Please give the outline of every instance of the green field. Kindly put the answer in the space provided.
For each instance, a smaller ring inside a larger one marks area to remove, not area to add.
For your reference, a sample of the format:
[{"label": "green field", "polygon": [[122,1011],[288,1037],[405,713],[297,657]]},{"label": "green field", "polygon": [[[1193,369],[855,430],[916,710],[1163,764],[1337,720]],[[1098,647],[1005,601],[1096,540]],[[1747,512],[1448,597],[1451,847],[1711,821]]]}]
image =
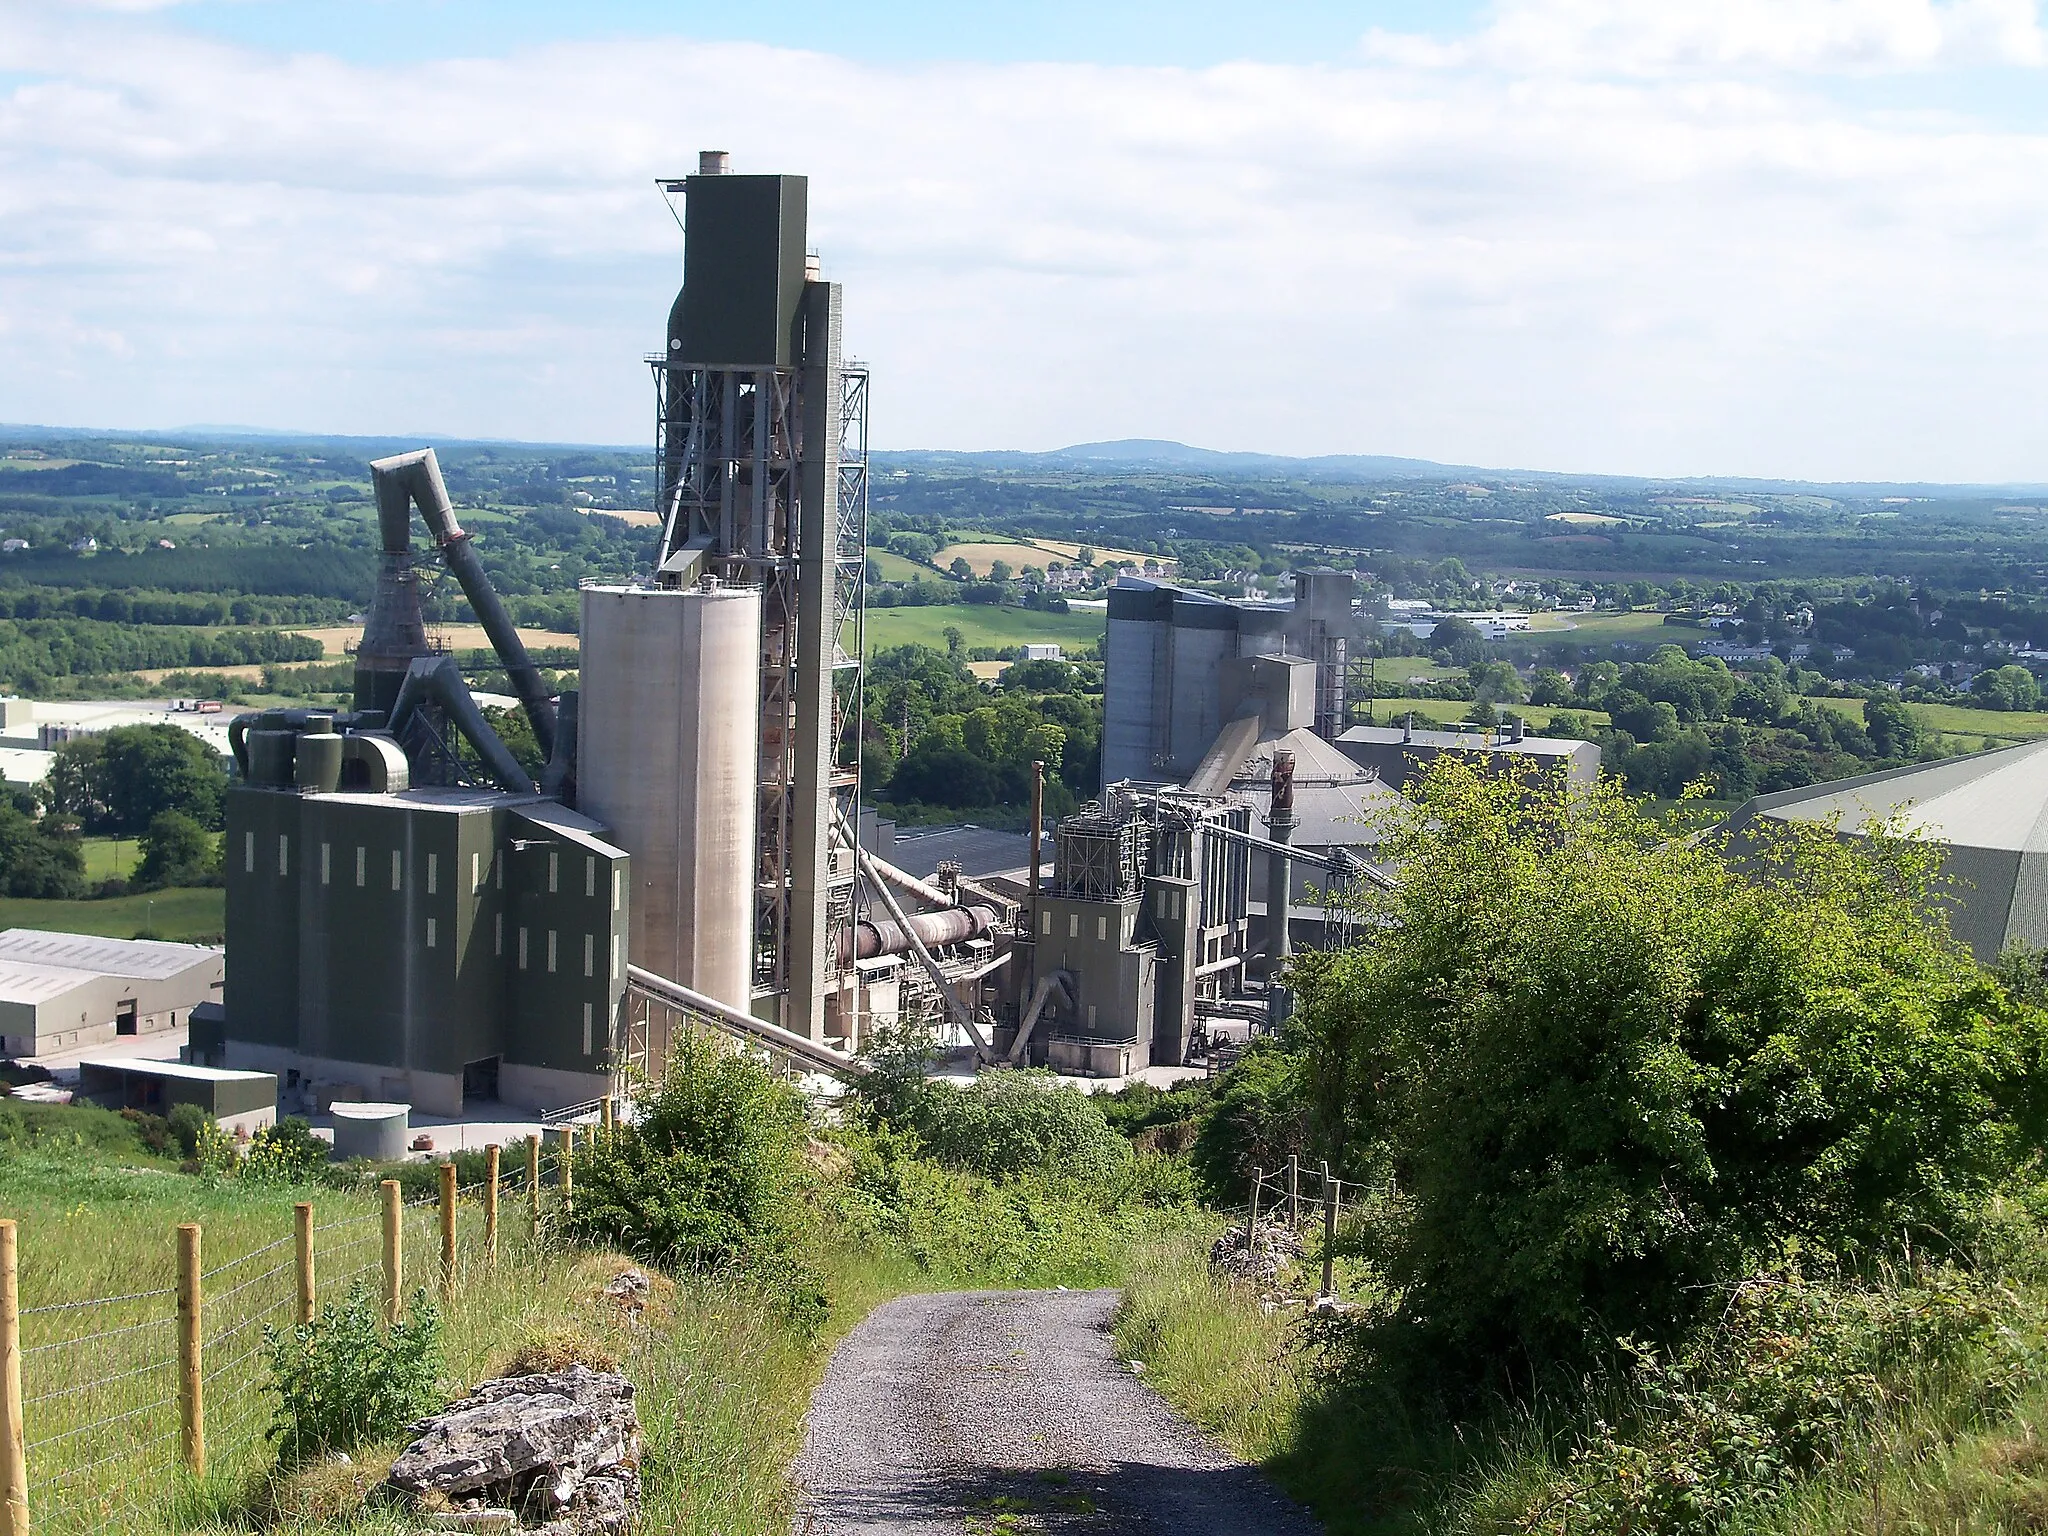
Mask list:
[{"label": "green field", "polygon": [[1685,626],[1665,626],[1663,613],[1655,611],[1543,614],[1535,616],[1529,636],[1512,637],[1587,644],[1691,644],[1705,637],[1705,632]]},{"label": "green field", "polygon": [[946,649],[945,628],[957,627],[967,648],[1008,646],[1050,642],[1072,647],[1091,644],[1105,635],[1106,615],[1102,610],[1056,613],[1011,607],[953,604],[938,606],[869,609],[866,618],[867,647],[870,653],[910,643]]},{"label": "green field", "polygon": [[147,932],[160,939],[188,942],[218,942],[224,930],[224,890],[217,888],[176,888],[100,900],[67,901],[0,898],[0,928],[16,927],[127,938]]},{"label": "green field", "polygon": [[87,837],[80,840],[87,882],[95,885],[110,879],[129,879],[141,857],[140,843],[134,838]]},{"label": "green field", "polygon": [[[1983,737],[2006,743],[2034,740],[2048,735],[2048,711],[2008,712],[1945,704],[1908,703],[1907,709],[1923,727],[1948,735]],[[1861,721],[1864,713],[1864,701],[1859,698],[1815,697],[1811,702]]]},{"label": "green field", "polygon": [[893,552],[870,547],[867,551],[867,558],[878,570],[882,580],[893,582],[952,580],[950,576],[942,576],[928,567]]}]

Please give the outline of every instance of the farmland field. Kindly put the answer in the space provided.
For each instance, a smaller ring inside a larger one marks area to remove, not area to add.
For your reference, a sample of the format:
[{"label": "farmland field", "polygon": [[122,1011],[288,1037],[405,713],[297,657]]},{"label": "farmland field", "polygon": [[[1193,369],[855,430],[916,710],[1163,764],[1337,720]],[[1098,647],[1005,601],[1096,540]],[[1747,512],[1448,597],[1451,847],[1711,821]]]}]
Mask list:
[{"label": "farmland field", "polygon": [[954,604],[938,606],[869,609],[866,620],[868,652],[912,643],[946,649],[945,628],[959,629],[966,647],[999,647],[1052,641],[1075,649],[1099,642],[1106,630],[1106,615],[1102,610],[1060,613],[1010,607]]},{"label": "farmland field", "polygon": [[[893,582],[909,582],[919,580],[934,580],[938,574],[928,567],[901,555],[886,550],[870,547],[867,551],[867,558],[875,566],[882,580]],[[953,579],[948,576],[941,579]]]},{"label": "farmland field", "polygon": [[24,928],[128,938],[147,932],[163,940],[218,943],[224,930],[224,891],[218,888],[172,888],[145,895],[139,894],[96,900],[66,901],[0,897],[0,928]]}]

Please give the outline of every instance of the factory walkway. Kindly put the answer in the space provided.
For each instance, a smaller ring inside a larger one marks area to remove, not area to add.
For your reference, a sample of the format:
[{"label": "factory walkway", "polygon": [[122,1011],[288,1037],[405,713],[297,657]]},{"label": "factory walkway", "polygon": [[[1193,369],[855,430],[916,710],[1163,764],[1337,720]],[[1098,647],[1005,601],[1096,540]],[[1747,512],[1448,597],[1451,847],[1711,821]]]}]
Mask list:
[{"label": "factory walkway", "polygon": [[903,1298],[877,1309],[837,1348],[812,1405],[805,1445],[793,1471],[802,1496],[797,1536],[958,1536],[962,1530],[996,1529],[999,1514],[1033,1530],[1195,1536],[1311,1536],[1320,1528],[1255,1472],[1213,1446],[1117,1362],[1110,1335],[1116,1291],[951,1292]]}]

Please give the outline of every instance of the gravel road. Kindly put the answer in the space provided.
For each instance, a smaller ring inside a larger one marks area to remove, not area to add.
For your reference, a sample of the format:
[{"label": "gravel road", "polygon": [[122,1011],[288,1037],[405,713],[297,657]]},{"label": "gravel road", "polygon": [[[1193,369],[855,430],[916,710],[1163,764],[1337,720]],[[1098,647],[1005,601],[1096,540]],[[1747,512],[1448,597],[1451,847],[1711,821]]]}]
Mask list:
[{"label": "gravel road", "polygon": [[1184,1536],[1314,1536],[1320,1527],[1257,1474],[1212,1445],[1115,1359],[1110,1331],[1117,1291],[952,1293],[907,1297],[881,1307],[837,1347],[812,1405],[806,1440],[793,1472],[802,1496],[795,1530],[802,1536],[960,1536],[1031,1531]]}]

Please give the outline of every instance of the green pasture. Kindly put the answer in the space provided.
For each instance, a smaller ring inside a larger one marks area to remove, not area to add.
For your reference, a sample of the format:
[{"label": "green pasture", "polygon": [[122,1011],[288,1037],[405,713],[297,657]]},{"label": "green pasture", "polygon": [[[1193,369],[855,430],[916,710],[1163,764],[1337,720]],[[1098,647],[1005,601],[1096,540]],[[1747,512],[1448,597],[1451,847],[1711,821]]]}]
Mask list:
[{"label": "green pasture", "polygon": [[922,579],[926,581],[955,579],[948,575],[942,576],[929,567],[890,551],[869,547],[866,558],[876,567],[882,580],[892,582],[910,582]]},{"label": "green pasture", "polygon": [[947,645],[944,631],[950,626],[960,630],[964,647],[1003,647],[1033,643],[1060,643],[1071,647],[1092,644],[1105,634],[1106,616],[1102,610],[1056,613],[1012,607],[953,604],[937,606],[870,609],[866,616],[866,641],[870,653],[906,644],[920,644],[943,650]]},{"label": "green pasture", "polygon": [[161,939],[185,942],[218,942],[224,931],[224,891],[219,888],[172,888],[151,893],[92,900],[68,901],[0,897],[0,928],[23,928],[127,938],[146,933]]}]

